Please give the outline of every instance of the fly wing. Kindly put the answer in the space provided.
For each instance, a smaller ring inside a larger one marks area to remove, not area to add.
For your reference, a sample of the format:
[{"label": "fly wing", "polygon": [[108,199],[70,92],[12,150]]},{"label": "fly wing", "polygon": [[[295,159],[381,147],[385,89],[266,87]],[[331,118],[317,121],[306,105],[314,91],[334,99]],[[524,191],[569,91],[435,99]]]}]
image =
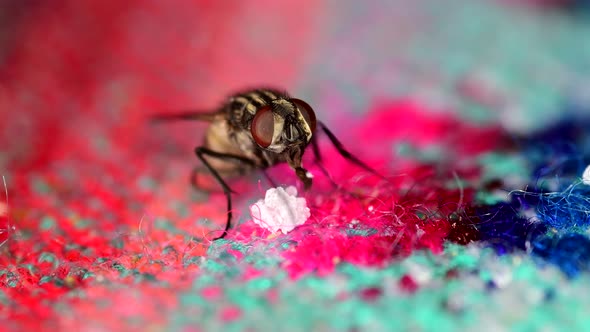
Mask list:
[{"label": "fly wing", "polygon": [[150,120],[157,123],[159,122],[182,121],[195,121],[212,122],[216,120],[220,119],[224,117],[224,113],[222,111],[210,112],[186,111],[181,111],[174,113],[165,113],[155,114],[150,116]]}]

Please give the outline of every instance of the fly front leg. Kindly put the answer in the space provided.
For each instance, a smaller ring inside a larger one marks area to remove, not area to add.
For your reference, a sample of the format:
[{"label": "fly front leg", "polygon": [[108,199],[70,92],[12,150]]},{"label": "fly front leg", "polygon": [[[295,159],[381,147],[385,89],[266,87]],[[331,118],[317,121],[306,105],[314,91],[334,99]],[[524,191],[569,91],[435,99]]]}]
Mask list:
[{"label": "fly front leg", "polygon": [[304,191],[310,189],[312,184],[312,178],[308,176],[308,171],[302,167],[302,160],[303,150],[302,146],[298,146],[285,152],[286,161],[290,167],[294,170],[298,178],[303,182],[304,186]]},{"label": "fly front leg", "polygon": [[207,168],[220,185],[222,188],[227,200],[227,219],[225,228],[222,234],[218,237],[213,239],[214,240],[222,239],[227,235],[228,231],[231,227],[232,211],[232,205],[231,194],[235,192],[228,186],[219,173],[207,160],[205,156],[221,160],[239,162],[247,164],[255,168],[256,164],[254,161],[244,157],[230,154],[216,152],[205,147],[198,147],[194,150],[196,155]]},{"label": "fly front leg", "polygon": [[297,167],[295,170],[296,174],[301,181],[303,182],[304,186],[304,190],[306,190],[306,191],[310,189],[312,184],[312,180],[309,176],[308,178],[308,171],[305,169],[301,167]]},{"label": "fly front leg", "polygon": [[[213,192],[213,189],[203,187],[199,185],[199,175],[206,171],[207,172],[211,173],[208,168],[206,170],[199,166],[195,166],[192,170],[190,174],[189,181],[192,187],[197,191]],[[240,171],[229,172],[217,171],[223,178],[230,178],[247,174],[248,172],[244,170],[238,170]],[[260,170],[267,181],[272,187],[277,187],[277,183],[269,174],[267,168],[261,168]],[[232,193],[237,193],[232,190]]]}]

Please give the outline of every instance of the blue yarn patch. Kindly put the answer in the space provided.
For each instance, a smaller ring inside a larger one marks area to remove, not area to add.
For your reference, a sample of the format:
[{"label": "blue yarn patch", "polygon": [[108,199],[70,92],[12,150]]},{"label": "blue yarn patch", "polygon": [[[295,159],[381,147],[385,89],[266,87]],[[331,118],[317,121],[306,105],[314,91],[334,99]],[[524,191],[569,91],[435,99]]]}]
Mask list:
[{"label": "blue yarn patch", "polygon": [[580,178],[584,169],[590,164],[590,122],[571,120],[526,137],[514,138],[519,150],[526,155],[533,168],[533,182],[522,190],[511,192],[509,201],[475,208],[476,228],[482,241],[495,249],[498,254],[503,254],[518,250],[525,250],[542,259],[557,266],[570,278],[576,277],[580,272],[590,270],[590,240],[587,235],[590,224],[590,187],[581,183]]}]

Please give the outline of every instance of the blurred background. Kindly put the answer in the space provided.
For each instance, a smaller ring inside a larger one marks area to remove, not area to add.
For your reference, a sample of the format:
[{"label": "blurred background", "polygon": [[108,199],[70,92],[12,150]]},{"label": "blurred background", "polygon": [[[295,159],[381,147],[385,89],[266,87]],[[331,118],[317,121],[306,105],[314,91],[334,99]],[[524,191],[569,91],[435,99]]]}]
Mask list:
[{"label": "blurred background", "polygon": [[[122,141],[132,142],[135,134],[145,129],[145,114],[162,109],[188,108],[207,109],[214,107],[235,90],[260,85],[281,87],[313,104],[319,117],[337,128],[339,118],[362,113],[380,100],[411,96],[433,105],[435,109],[455,112],[478,121],[496,121],[512,131],[530,131],[556,120],[563,111],[566,103],[573,103],[572,112],[586,112],[590,91],[589,74],[590,51],[587,1],[507,1],[395,1],[377,0],[368,2],[326,0],[294,1],[172,1],[66,1],[4,0],[0,6],[0,111],[2,115],[0,126],[0,168],[15,170],[42,164],[67,156],[72,148],[83,155],[84,149],[94,145],[127,147]],[[200,141],[198,133],[178,135],[169,132],[171,139],[194,145]]]},{"label": "blurred background", "polygon": [[[224,206],[206,195],[196,195],[187,183],[190,172],[197,162],[192,149],[202,143],[205,125],[192,123],[152,126],[146,120],[150,114],[181,109],[212,110],[235,91],[254,86],[269,86],[283,89],[313,105],[317,114],[353,152],[368,160],[384,159],[428,142],[441,150],[432,152],[435,159],[453,162],[452,150],[436,142],[484,142],[495,138],[480,135],[466,141],[467,132],[455,130],[452,119],[440,133],[409,112],[407,105],[420,105],[412,108],[437,114],[433,124],[448,116],[477,124],[496,126],[514,136],[529,134],[566,118],[582,118],[590,113],[590,25],[588,1],[429,0],[407,1],[376,0],[368,2],[331,0],[287,1],[229,1],[179,0],[168,2],[146,0],[116,1],[72,1],[4,0],[0,6],[0,167],[13,193],[18,219],[30,221],[32,226],[48,212],[32,193],[51,198],[55,215],[91,215],[103,222],[110,219],[118,228],[136,224],[145,212],[168,216],[178,225],[200,224],[194,219],[213,218],[198,201]],[[380,120],[366,121],[369,113],[392,101],[406,106],[393,106],[394,112]],[[397,160],[380,168],[391,174],[399,171]]]}]

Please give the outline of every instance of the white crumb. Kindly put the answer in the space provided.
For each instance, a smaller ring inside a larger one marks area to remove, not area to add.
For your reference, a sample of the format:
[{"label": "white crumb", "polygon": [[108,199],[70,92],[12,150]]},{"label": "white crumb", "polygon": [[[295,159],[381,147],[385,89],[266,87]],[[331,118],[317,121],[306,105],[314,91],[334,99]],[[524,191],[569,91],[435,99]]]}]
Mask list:
[{"label": "white crumb", "polygon": [[285,235],[296,227],[305,223],[310,216],[310,211],[307,206],[305,198],[297,197],[297,190],[294,186],[290,186],[285,189],[281,187],[271,188],[267,190],[264,200],[260,200],[254,204],[250,206],[250,213],[255,223],[273,233],[277,233],[279,230]]},{"label": "white crumb", "polygon": [[583,183],[586,185],[590,185],[590,164],[585,170],[583,173],[582,178]]}]

